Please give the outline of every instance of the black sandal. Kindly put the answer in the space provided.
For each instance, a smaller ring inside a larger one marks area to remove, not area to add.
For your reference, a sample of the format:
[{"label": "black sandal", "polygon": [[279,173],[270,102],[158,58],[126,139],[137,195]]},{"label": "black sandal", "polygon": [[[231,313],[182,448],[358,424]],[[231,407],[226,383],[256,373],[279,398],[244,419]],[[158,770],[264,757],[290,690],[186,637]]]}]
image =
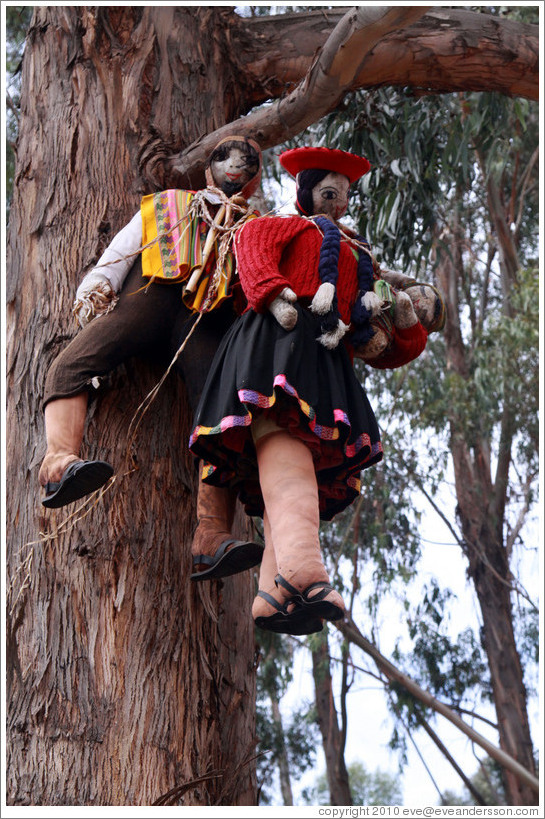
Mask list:
[{"label": "black sandal", "polygon": [[259,564],[262,559],[264,546],[252,541],[241,541],[231,538],[222,542],[213,556],[201,554],[193,556],[193,567],[204,565],[210,567],[201,571],[197,571],[190,575],[190,579],[195,581],[217,579],[236,574]]},{"label": "black sandal", "polygon": [[[335,589],[326,581],[319,581],[311,584],[304,590],[300,592],[296,589],[287,581],[281,575],[277,575],[275,579],[276,586],[281,586],[292,594],[290,600],[299,605],[302,609],[319,617],[332,621],[343,619],[345,615],[345,610],[331,602],[324,599]],[[317,588],[322,588],[320,592],[309,598],[309,592]]]},{"label": "black sandal", "polygon": [[277,633],[282,633],[297,636],[305,635],[319,632],[323,630],[323,624],[320,618],[312,615],[296,604],[292,611],[287,611],[287,606],[294,601],[288,598],[282,606],[276,599],[266,592],[260,590],[256,593],[278,611],[274,614],[269,616],[259,616],[255,619],[255,623],[259,628]]},{"label": "black sandal", "polygon": [[106,483],[113,474],[113,467],[105,461],[85,461],[79,460],[71,463],[65,470],[59,482],[48,482],[45,486],[46,495],[41,504],[48,508],[58,508],[80,499],[84,496],[96,491]]}]

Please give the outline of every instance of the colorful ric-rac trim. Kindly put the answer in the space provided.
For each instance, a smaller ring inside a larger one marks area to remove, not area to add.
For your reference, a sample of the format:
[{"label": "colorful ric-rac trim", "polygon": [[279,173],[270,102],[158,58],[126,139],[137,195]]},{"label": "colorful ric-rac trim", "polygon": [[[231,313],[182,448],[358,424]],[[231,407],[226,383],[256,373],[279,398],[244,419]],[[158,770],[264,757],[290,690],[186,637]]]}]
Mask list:
[{"label": "colorful ric-rac trim", "polygon": [[[280,374],[275,377],[273,387],[279,387],[288,395],[296,400],[302,413],[308,418],[309,428],[320,440],[329,441],[339,440],[340,432],[337,426],[332,427],[317,423],[315,410],[303,399],[299,395],[296,389],[288,381],[284,374]],[[243,415],[231,415],[223,417],[219,423],[213,427],[198,425],[194,428],[190,438],[190,447],[199,436],[209,436],[216,435],[236,427],[248,427],[252,422],[252,416],[249,410]],[[250,404],[261,409],[268,409],[276,403],[276,393],[266,396],[254,390],[240,389],[237,394],[242,404]],[[382,451],[381,442],[376,442],[373,446],[367,433],[362,433],[356,440],[345,447],[345,453],[348,458],[354,458],[361,449],[366,446],[370,448],[369,458],[373,458]],[[343,410],[335,409],[334,414],[336,425],[343,424],[349,427],[350,423],[348,416]]]}]

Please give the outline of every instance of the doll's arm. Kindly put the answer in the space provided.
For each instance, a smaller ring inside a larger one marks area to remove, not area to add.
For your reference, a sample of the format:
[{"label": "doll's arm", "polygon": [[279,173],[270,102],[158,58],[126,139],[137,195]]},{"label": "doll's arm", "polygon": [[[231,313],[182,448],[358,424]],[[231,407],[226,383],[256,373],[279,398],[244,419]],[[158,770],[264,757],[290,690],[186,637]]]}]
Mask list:
[{"label": "doll's arm", "polygon": [[142,235],[142,220],[140,210],[122,230],[117,233],[94,267],[85,275],[78,288],[72,310],[81,326],[85,326],[94,317],[110,311],[117,301],[116,295],[121,289],[129,270],[134,262],[135,257],[141,249]]},{"label": "doll's arm", "polygon": [[427,330],[418,322],[409,328],[404,328],[394,327],[393,334],[393,340],[386,351],[375,359],[367,361],[370,366],[380,369],[393,369],[404,365],[414,360],[422,353],[426,346],[428,335]]},{"label": "doll's arm", "polygon": [[[287,245],[304,227],[304,221],[299,217],[261,217],[248,221],[235,235],[235,248],[239,278],[250,307],[257,312],[263,312],[271,306],[279,296],[284,303],[287,298],[281,298],[282,291],[288,289],[291,293],[290,283],[280,271],[279,266],[282,254]],[[290,297],[287,301],[291,304],[295,300]]]},{"label": "doll's arm", "polygon": [[398,291],[395,296],[395,300],[393,320],[395,328],[406,329],[412,327],[418,322],[418,317],[415,311],[412,300],[408,294],[402,291]]},{"label": "doll's arm", "polygon": [[282,290],[278,296],[273,299],[269,306],[269,310],[280,325],[286,330],[292,330],[297,321],[297,312],[292,304],[298,299],[296,295],[288,286]]},{"label": "doll's arm", "polygon": [[[142,218],[140,209],[126,226],[116,234],[109,245],[99,259],[96,265],[87,275],[98,273],[109,281],[111,287],[117,294],[121,289],[124,281],[138,254],[141,250],[142,238]],[[84,284],[86,276],[80,286]]]}]

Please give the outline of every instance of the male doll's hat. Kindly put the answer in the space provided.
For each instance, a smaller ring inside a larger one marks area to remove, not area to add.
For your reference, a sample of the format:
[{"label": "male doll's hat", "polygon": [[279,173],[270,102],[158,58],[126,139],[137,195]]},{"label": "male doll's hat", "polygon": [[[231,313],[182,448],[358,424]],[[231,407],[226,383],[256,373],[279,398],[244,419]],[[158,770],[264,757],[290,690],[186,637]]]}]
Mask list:
[{"label": "male doll's hat", "polygon": [[352,153],[336,149],[332,149],[325,147],[313,147],[309,146],[288,150],[279,155],[279,160],[282,166],[295,178],[303,170],[313,169],[326,170],[343,174],[348,178],[351,184],[368,172],[371,166],[367,159]]}]

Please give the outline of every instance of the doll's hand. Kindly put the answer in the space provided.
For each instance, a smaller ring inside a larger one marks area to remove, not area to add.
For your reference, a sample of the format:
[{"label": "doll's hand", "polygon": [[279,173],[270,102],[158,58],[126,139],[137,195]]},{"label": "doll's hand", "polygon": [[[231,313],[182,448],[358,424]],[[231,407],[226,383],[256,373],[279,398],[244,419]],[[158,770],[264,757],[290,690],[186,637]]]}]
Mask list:
[{"label": "doll's hand", "polygon": [[324,315],[329,312],[332,308],[335,292],[335,287],[332,283],[324,282],[319,287],[314,296],[310,305],[310,310],[316,315]]},{"label": "doll's hand", "polygon": [[322,345],[328,349],[335,349],[348,330],[350,326],[346,324],[339,318],[336,329],[322,333],[322,335],[318,337],[318,340]]},{"label": "doll's hand", "polygon": [[116,305],[118,298],[107,277],[99,273],[91,273],[86,276],[78,288],[72,310],[82,328],[95,317],[111,311]]},{"label": "doll's hand", "polygon": [[410,297],[407,293],[401,291],[396,294],[396,298],[394,310],[394,325],[402,330],[413,326],[418,322],[418,318],[414,309],[413,303]]},{"label": "doll's hand", "polygon": [[286,287],[281,292],[269,305],[269,310],[280,325],[287,331],[292,330],[297,321],[297,311],[293,305],[297,300],[297,296],[290,288]]},{"label": "doll's hand", "polygon": [[383,301],[373,290],[369,290],[362,296],[361,301],[363,306],[371,313],[371,317],[373,318],[380,314],[383,308]]}]

